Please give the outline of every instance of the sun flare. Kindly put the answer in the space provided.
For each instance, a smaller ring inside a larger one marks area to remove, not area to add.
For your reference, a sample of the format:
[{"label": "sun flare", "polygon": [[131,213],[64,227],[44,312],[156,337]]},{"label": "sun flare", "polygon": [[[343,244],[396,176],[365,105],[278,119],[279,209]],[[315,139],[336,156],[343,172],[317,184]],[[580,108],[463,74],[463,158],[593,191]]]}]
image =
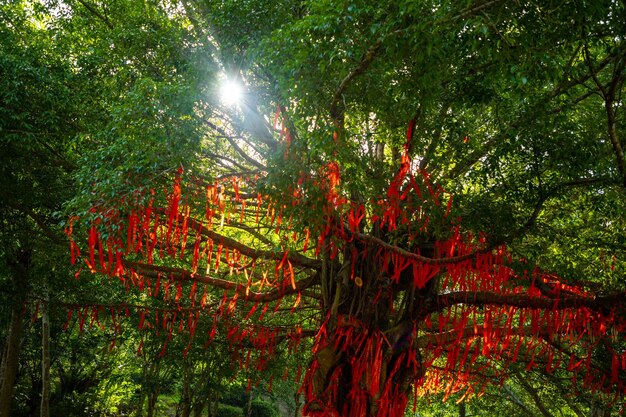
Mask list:
[{"label": "sun flare", "polygon": [[237,81],[231,80],[225,80],[220,89],[220,97],[223,104],[230,106],[237,104],[240,102],[243,95],[243,89],[241,85]]}]

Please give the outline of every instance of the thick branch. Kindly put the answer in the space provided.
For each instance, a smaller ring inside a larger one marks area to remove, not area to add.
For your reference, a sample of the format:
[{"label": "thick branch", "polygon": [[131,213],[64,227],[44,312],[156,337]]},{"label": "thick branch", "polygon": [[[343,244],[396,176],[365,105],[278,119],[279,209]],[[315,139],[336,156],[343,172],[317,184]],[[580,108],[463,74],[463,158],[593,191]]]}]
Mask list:
[{"label": "thick branch", "polygon": [[381,37],[368,49],[362,57],[358,65],[343,78],[332,98],[330,106],[330,115],[333,120],[339,120],[342,112],[339,105],[342,100],[342,96],[350,84],[356,77],[365,72],[365,71],[373,61],[382,46],[383,38]]},{"label": "thick branch", "polygon": [[[255,249],[243,244],[236,240],[220,234],[198,222],[197,220],[190,218],[189,223],[190,227],[201,232],[201,234],[232,249],[235,249],[244,255],[254,259],[258,258],[278,260],[282,260],[284,256],[284,252],[280,251],[276,251]],[[287,260],[293,264],[312,269],[319,270],[322,266],[321,261],[309,258],[301,254],[294,252],[287,253]]]},{"label": "thick branch", "polygon": [[331,100],[329,111],[332,120],[337,123],[342,119],[343,110],[340,104],[342,101],[342,96],[355,78],[364,73],[371,64],[380,51],[384,40],[389,37],[403,32],[406,29],[397,29],[386,34],[377,39],[375,43],[364,53],[360,60],[358,65],[354,68],[343,78],[333,96]]},{"label": "thick branch", "polygon": [[[461,329],[452,328],[452,329],[435,333],[429,333],[421,335],[414,340],[415,347],[422,349],[433,343],[438,346],[453,345],[464,339],[472,337],[482,337],[489,333],[490,335],[493,330],[487,330],[480,326],[468,325]],[[520,336],[537,336],[530,325],[516,328],[510,330],[511,335]]]},{"label": "thick branch", "polygon": [[527,381],[523,375],[517,374],[516,376],[522,387],[526,390],[533,400],[535,404],[540,411],[544,417],[555,417],[548,410],[545,406],[538,393],[536,389]]},{"label": "thick branch", "polygon": [[39,227],[45,236],[46,236],[53,242],[59,244],[63,243],[64,239],[57,233],[48,225],[46,220],[43,216],[38,214],[30,208],[18,203],[13,202],[9,200],[5,200],[5,204],[10,207],[18,211],[31,218]]},{"label": "thick branch", "polygon": [[290,286],[273,290],[266,293],[258,293],[250,291],[244,284],[212,277],[200,274],[193,274],[182,268],[169,267],[153,265],[125,260],[123,262],[124,266],[138,271],[141,275],[156,279],[160,273],[168,274],[178,281],[194,281],[207,284],[213,287],[235,292],[241,297],[249,301],[269,302],[278,300],[287,295],[294,294],[310,287],[316,283],[317,279],[317,275],[313,275],[305,279],[297,281],[294,288]]},{"label": "thick branch", "polygon": [[461,262],[475,257],[479,254],[486,253],[493,249],[491,246],[483,249],[459,256],[443,258],[429,258],[403,249],[397,246],[388,243],[379,238],[367,234],[351,232],[356,238],[373,243],[389,251],[400,255],[406,258],[418,261],[423,263],[437,265],[446,265]]},{"label": "thick branch", "polygon": [[456,304],[475,305],[489,305],[512,306],[522,308],[528,308],[554,310],[560,310],[570,308],[580,308],[585,307],[595,311],[604,312],[610,310],[611,308],[619,305],[626,295],[626,293],[618,293],[602,296],[598,296],[593,298],[580,296],[567,296],[559,299],[555,299],[533,296],[526,294],[502,294],[486,291],[457,291],[439,295],[432,303],[430,311],[438,311]]},{"label": "thick branch", "polygon": [[624,186],[626,187],[626,165],[623,146],[618,136],[617,129],[617,123],[615,110],[613,106],[616,98],[616,93],[622,81],[624,69],[626,62],[626,58],[619,61],[616,65],[615,72],[608,89],[605,99],[605,105],[607,116],[608,133],[617,159],[618,167],[623,177]]}]

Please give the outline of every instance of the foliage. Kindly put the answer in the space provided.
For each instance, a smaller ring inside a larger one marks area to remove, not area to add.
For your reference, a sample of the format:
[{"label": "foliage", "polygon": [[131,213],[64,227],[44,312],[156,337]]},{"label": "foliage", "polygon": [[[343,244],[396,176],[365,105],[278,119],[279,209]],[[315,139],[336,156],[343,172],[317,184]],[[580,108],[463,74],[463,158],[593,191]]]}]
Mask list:
[{"label": "foliage", "polygon": [[250,411],[250,417],[279,417],[280,414],[276,406],[269,402],[259,398],[251,400]]},{"label": "foliage", "polygon": [[220,404],[218,408],[217,416],[220,417],[243,417],[244,413],[243,409],[238,407],[225,404]]},{"label": "foliage", "polygon": [[[65,324],[89,332],[99,327],[108,347],[131,367],[119,380],[132,376],[141,388],[134,405],[140,413],[175,379],[185,408],[210,406],[201,400],[232,376],[247,387],[268,386],[281,377],[302,383],[311,414],[401,415],[411,392],[469,402],[472,393],[505,396],[502,386],[532,410],[537,397],[570,409],[610,408],[611,394],[623,392],[624,249],[625,168],[623,102],[625,55],[624,2],[495,2],[230,1],[68,2],[15,1],[0,6],[0,88],[1,212],[0,284],[5,297],[15,293],[38,304],[50,288],[50,304],[64,309],[54,317],[57,333]],[[218,82],[226,77],[243,83],[244,101],[230,106],[217,99]],[[32,252],[27,282],[21,287],[14,260]],[[11,336],[16,309],[2,303],[2,335]],[[22,365],[39,350],[30,326]],[[73,269],[69,271],[62,230],[70,235]],[[92,394],[117,386],[114,377],[94,376],[113,385],[95,384]],[[80,363],[59,352],[57,378],[68,364]],[[563,391],[586,393],[567,402]],[[84,338],[71,331],[68,347]],[[525,371],[533,376],[521,381],[516,375]],[[587,391],[609,393],[599,399]],[[309,352],[309,360],[294,359]]]}]

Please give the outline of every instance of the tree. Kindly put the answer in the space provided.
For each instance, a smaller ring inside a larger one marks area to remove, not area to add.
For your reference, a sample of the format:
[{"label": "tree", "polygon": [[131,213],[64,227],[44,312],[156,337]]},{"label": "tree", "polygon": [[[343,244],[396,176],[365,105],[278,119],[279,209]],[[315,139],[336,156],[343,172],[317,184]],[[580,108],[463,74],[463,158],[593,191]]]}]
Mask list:
[{"label": "tree", "polygon": [[[154,93],[155,85],[167,84],[169,91],[163,92],[172,107],[185,107],[180,92],[190,88],[195,73],[199,78],[208,71],[198,66],[185,68],[193,58],[181,44],[185,43],[179,24],[167,15],[166,9],[130,2],[116,2],[114,12],[105,9],[103,14],[89,2],[5,1],[0,7],[0,238],[0,332],[2,343],[2,365],[0,369],[0,416],[45,413],[45,400],[39,405],[39,395],[44,400],[49,393],[56,403],[51,405],[51,414],[64,407],[62,414],[71,415],[71,403],[84,414],[82,399],[100,386],[102,374],[77,375],[72,368],[79,361],[57,348],[66,346],[62,332],[67,306],[79,304],[83,306],[110,295],[100,289],[96,295],[87,282],[73,281],[63,231],[68,220],[63,210],[71,199],[80,200],[76,192],[80,181],[89,181],[94,172],[104,171],[117,180],[118,175],[110,165],[130,147],[131,133],[142,130],[140,114],[153,120],[161,115],[143,111],[136,105]],[[141,171],[143,163],[155,171],[161,167],[155,161],[171,166],[171,141],[184,146],[182,138],[193,139],[179,124],[169,143],[154,144],[167,134],[153,138],[149,161],[138,156],[133,162],[134,169]],[[110,147],[102,159],[94,161],[92,151],[121,126],[116,147]],[[30,316],[39,323],[39,312],[43,312],[41,318],[50,317],[50,338],[38,336],[38,329],[28,324]],[[43,362],[36,373],[29,372],[31,362]],[[145,36],[145,42],[133,45],[136,36]],[[82,385],[71,382],[74,377],[88,381]],[[51,379],[51,390],[42,390]]]},{"label": "tree", "polygon": [[[182,2],[176,17],[187,21],[198,42],[214,42],[208,57],[229,76],[246,84],[245,102],[231,107],[195,95],[189,107],[157,107],[170,85],[146,81],[126,108],[142,108],[154,118],[130,117],[131,129],[110,136],[114,144],[128,145],[146,131],[156,150],[139,156],[156,160],[170,132],[204,131],[207,141],[189,143],[203,160],[183,161],[184,170],[143,172],[123,167],[117,190],[109,188],[107,166],[97,171],[95,188],[85,181],[85,195],[99,198],[81,218],[89,230],[87,242],[72,236],[71,250],[90,271],[109,275],[137,293],[137,304],[105,306],[113,319],[128,307],[137,311],[140,327],[182,329],[194,340],[199,319],[212,320],[206,340],[223,333],[232,348],[233,363],[264,370],[266,357],[282,341],[296,347],[303,336],[313,337],[312,360],[303,374],[309,415],[402,415],[413,387],[416,394],[464,392],[464,399],[483,389],[484,381],[501,382],[514,362],[550,373],[570,371],[573,388],[623,394],[624,348],[620,335],[624,329],[623,282],[624,163],[620,96],[624,82],[623,3],[612,1],[585,6],[566,2],[543,8],[530,4],[413,2],[371,5],[364,2],[268,2],[263,5],[235,2]],[[126,148],[111,146],[93,153],[100,156],[114,149],[121,160]],[[161,179],[168,177],[174,184],[163,196]],[[143,304],[146,293],[163,305]],[[102,304],[89,314],[102,315]]]},{"label": "tree", "polygon": [[[246,320],[257,315],[258,304],[265,304],[257,320],[261,321],[271,301],[276,312],[286,296],[296,295],[292,310],[298,307],[304,294],[326,306],[313,349],[315,358],[305,378],[310,413],[338,411],[343,414],[402,415],[407,402],[410,384],[416,380],[416,394],[445,387],[448,395],[463,388],[468,396],[488,380],[503,380],[508,372],[508,364],[524,359],[529,370],[539,365],[551,374],[561,365],[583,380],[586,388],[597,390],[624,390],[619,377],[623,355],[616,335],[623,326],[621,308],[616,302],[622,294],[597,296],[535,269],[523,271],[503,248],[483,247],[481,242],[464,241],[459,233],[453,233],[450,240],[421,245],[421,253],[449,254],[430,258],[358,231],[366,213],[363,205],[350,208],[345,215],[336,214],[339,197],[333,189],[328,189],[325,228],[311,233],[318,248],[308,248],[309,253],[327,251],[332,283],[322,284],[324,265],[292,246],[299,237],[289,226],[278,240],[285,248],[273,251],[256,248],[216,231],[219,219],[240,216],[259,217],[258,227],[281,230],[283,212],[245,210],[244,183],[236,183],[230,206],[220,185],[209,186],[207,209],[208,226],[191,217],[191,208],[199,193],[192,193],[184,206],[180,206],[180,179],[166,209],[137,210],[130,214],[127,243],[113,237],[103,242],[95,225],[91,228],[89,254],[84,260],[92,271],[106,272],[154,296],[160,290],[169,308],[152,311],[139,307],[142,323],[151,316],[165,328],[187,328],[192,338],[201,312],[211,314],[216,322],[227,321],[226,335],[241,366],[248,367],[250,355],[261,351],[255,367],[263,369],[265,352],[270,353],[280,338],[297,339],[303,333],[302,327],[269,329]],[[419,217],[429,185],[414,188],[420,207],[407,213],[410,196],[403,198],[392,188],[388,198],[395,203],[384,202],[373,228],[396,240],[401,227],[409,228],[409,217],[417,227],[409,242],[417,242],[431,217]],[[190,262],[189,269],[163,265],[158,261],[169,257]],[[250,311],[237,312],[237,301],[254,303]],[[119,224],[118,213],[107,212],[111,223]],[[212,295],[209,286],[223,290],[223,297]],[[608,354],[611,359],[608,368],[598,356]],[[185,252],[186,241],[190,233],[194,246]],[[123,253],[140,255],[141,261],[128,259]],[[215,269],[219,277],[198,271]],[[248,278],[239,282],[221,276]],[[240,228],[234,221],[225,227]],[[215,325],[207,337],[215,337]],[[201,295],[196,286],[205,286]],[[266,286],[266,292],[253,291]],[[436,203],[429,210],[436,213]],[[185,308],[186,299],[193,304]]]},{"label": "tree", "polygon": [[72,134],[80,128],[78,123],[73,123],[70,116],[75,111],[68,90],[71,71],[67,62],[60,58],[59,50],[62,46],[54,46],[48,34],[37,30],[34,24],[38,11],[28,11],[21,3],[0,6],[1,23],[0,28],[0,71],[2,78],[0,102],[0,151],[2,155],[0,162],[1,181],[0,204],[0,282],[4,298],[3,309],[10,309],[10,314],[3,310],[3,325],[0,331],[4,337],[0,389],[0,416],[9,416],[14,385],[18,375],[19,357],[24,325],[28,315],[27,302],[34,292],[44,297],[39,290],[48,286],[58,270],[67,270],[63,248],[62,228],[55,227],[60,219],[53,216],[61,210],[61,202],[68,199],[65,188],[69,181],[68,174],[72,167],[71,156],[67,144]]}]

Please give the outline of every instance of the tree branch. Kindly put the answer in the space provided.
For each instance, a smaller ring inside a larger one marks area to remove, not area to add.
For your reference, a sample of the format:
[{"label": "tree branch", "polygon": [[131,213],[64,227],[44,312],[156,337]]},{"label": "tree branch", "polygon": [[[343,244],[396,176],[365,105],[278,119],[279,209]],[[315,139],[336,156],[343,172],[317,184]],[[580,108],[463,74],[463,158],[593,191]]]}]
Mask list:
[{"label": "tree branch", "polygon": [[[570,80],[560,85],[550,94],[549,99],[554,98],[566,92],[571,88],[578,85],[584,85],[584,83],[592,77],[592,73],[586,73],[578,78]],[[610,63],[615,59],[614,57],[609,55],[598,64],[596,71],[600,71],[606,67]],[[595,93],[595,90],[590,93]]]},{"label": "tree branch", "polygon": [[607,123],[608,135],[616,157],[618,169],[623,178],[623,183],[626,188],[626,165],[624,151],[621,142],[618,137],[615,113],[613,106],[615,99],[616,92],[622,80],[624,68],[626,64],[626,58],[618,59],[613,72],[613,75],[608,87],[603,86],[598,77],[598,70],[595,69],[591,60],[591,56],[587,42],[585,41],[584,47],[585,55],[585,61],[594,82],[601,93],[604,100],[607,117]]},{"label": "tree branch", "polygon": [[484,9],[492,6],[503,1],[501,0],[490,0],[492,1],[487,1],[483,3],[475,5],[469,7],[459,14],[453,17],[452,20],[458,20],[476,13]]},{"label": "tree branch", "polygon": [[609,311],[613,307],[619,306],[626,295],[624,292],[610,294],[608,295],[592,297],[576,296],[568,296],[556,299],[533,296],[526,294],[502,294],[486,291],[456,291],[437,296],[431,304],[429,312],[438,311],[456,304],[475,305],[490,305],[511,306],[523,308],[558,310],[570,308],[578,308],[585,307],[598,312],[604,313]]},{"label": "tree branch", "polygon": [[[182,307],[178,305],[174,307],[161,307],[151,306],[129,303],[113,303],[105,304],[99,303],[87,304],[70,303],[59,301],[50,301],[49,304],[53,307],[60,307],[73,310],[88,309],[95,309],[102,314],[115,313],[119,314],[126,309],[132,309],[138,312],[146,312],[151,311],[161,313],[190,313],[203,311],[220,304],[219,300],[213,303],[202,306],[198,305],[189,307]],[[308,329],[300,329],[295,327],[276,325],[271,328],[281,331],[275,336],[274,340],[279,343],[291,336],[296,335],[300,338],[306,338],[315,336],[318,330]],[[43,302],[46,301],[39,297],[30,297],[30,299],[36,302]],[[259,328],[266,328],[266,326],[251,324],[252,327]]]},{"label": "tree branch", "polygon": [[318,281],[318,275],[313,275],[295,283],[295,288],[288,286],[265,293],[259,293],[250,291],[246,285],[235,282],[212,277],[200,274],[193,274],[189,271],[181,268],[154,265],[124,260],[123,265],[128,268],[138,271],[141,275],[156,279],[162,273],[168,274],[178,281],[193,281],[207,284],[213,287],[235,292],[241,297],[250,301],[268,302],[275,301],[282,298],[287,295],[295,294],[312,286]]},{"label": "tree branch", "polygon": [[[497,145],[502,139],[502,135],[493,135],[481,148],[471,152],[464,161],[455,165],[443,178],[452,179],[459,177],[468,170]],[[589,78],[593,78],[591,74],[587,74],[578,78],[557,86],[552,92],[548,94],[542,105],[546,106],[549,101],[564,93],[574,86],[584,84]],[[548,115],[561,112],[567,106],[572,105],[584,100],[589,96],[596,93],[596,89],[577,98],[571,103],[556,108],[550,111],[543,112]],[[518,128],[529,122],[527,115],[534,115],[534,112],[528,112],[516,122],[510,123],[509,128]],[[606,58],[598,64],[598,70],[604,68],[616,58],[610,56]],[[506,129],[501,130],[506,132]]]},{"label": "tree branch", "polygon": [[551,110],[545,113],[548,115],[557,114],[561,112],[566,108],[571,107],[581,102],[595,94],[596,94],[596,90],[592,90],[588,91],[584,94],[569,102]]},{"label": "tree branch", "polygon": [[331,100],[330,108],[329,112],[332,119],[336,122],[340,119],[342,111],[339,106],[339,104],[342,100],[342,95],[354,79],[365,71],[373,61],[380,50],[384,38],[382,36],[364,53],[358,65],[343,78],[333,96]]},{"label": "tree branch", "polygon": [[9,200],[5,200],[5,203],[7,206],[12,208],[31,218],[37,225],[41,230],[46,237],[47,237],[53,242],[58,244],[63,243],[63,240],[59,234],[54,232],[50,226],[47,223],[44,217],[38,214],[30,208],[18,203]]},{"label": "tree branch", "polygon": [[[200,231],[201,234],[232,249],[235,249],[242,254],[254,259],[259,258],[277,260],[282,260],[285,252],[267,250],[255,249],[243,244],[236,240],[220,234],[208,228],[201,223],[191,217],[188,221],[189,227]],[[299,253],[293,252],[289,252],[286,259],[293,264],[312,269],[317,270],[321,268],[321,261],[307,257]],[[160,211],[164,212],[161,208]]]},{"label": "tree branch", "polygon": [[536,389],[519,373],[517,373],[516,378],[520,383],[521,386],[526,390],[533,400],[535,404],[540,411],[544,417],[555,417],[548,410],[545,406],[538,393]]},{"label": "tree branch", "polygon": [[375,244],[393,253],[399,254],[405,258],[415,260],[423,263],[435,265],[446,265],[461,262],[475,257],[480,254],[489,252],[494,248],[492,246],[463,255],[459,256],[443,258],[429,258],[406,250],[394,245],[388,243],[379,238],[366,234],[352,231],[346,228],[347,232],[364,241],[367,241]]},{"label": "tree branch", "polygon": [[[237,168],[242,172],[248,171],[248,168],[243,166],[233,159],[223,155],[219,155],[209,151],[205,151],[201,154],[212,160],[217,164],[225,168],[232,170],[233,168]],[[228,140],[225,136],[223,138]],[[255,171],[258,172],[260,171]]]},{"label": "tree branch", "polygon": [[254,166],[264,171],[268,170],[265,166],[244,152],[238,145],[231,136],[227,134],[224,130],[213,123],[209,121],[205,118],[200,120],[205,123],[212,129],[216,131],[226,139],[235,150],[239,154],[249,163]]},{"label": "tree branch", "polygon": [[345,92],[353,80],[358,76],[364,73],[371,64],[380,51],[384,40],[390,37],[405,31],[405,29],[397,29],[386,34],[377,39],[375,43],[363,54],[357,66],[350,71],[341,81],[332,98],[329,109],[329,113],[333,121],[336,123],[342,118],[343,109],[339,106],[342,101],[342,96]]},{"label": "tree branch", "polygon": [[532,417],[534,416],[534,413],[516,396],[514,392],[512,392],[510,388],[509,389],[506,385],[502,387],[505,392],[508,396],[510,401],[517,405],[527,414]]},{"label": "tree branch", "polygon": [[94,15],[109,27],[109,29],[114,29],[113,25],[110,21],[107,16],[99,12],[96,8],[85,1],[83,0],[78,0],[80,3]]}]

